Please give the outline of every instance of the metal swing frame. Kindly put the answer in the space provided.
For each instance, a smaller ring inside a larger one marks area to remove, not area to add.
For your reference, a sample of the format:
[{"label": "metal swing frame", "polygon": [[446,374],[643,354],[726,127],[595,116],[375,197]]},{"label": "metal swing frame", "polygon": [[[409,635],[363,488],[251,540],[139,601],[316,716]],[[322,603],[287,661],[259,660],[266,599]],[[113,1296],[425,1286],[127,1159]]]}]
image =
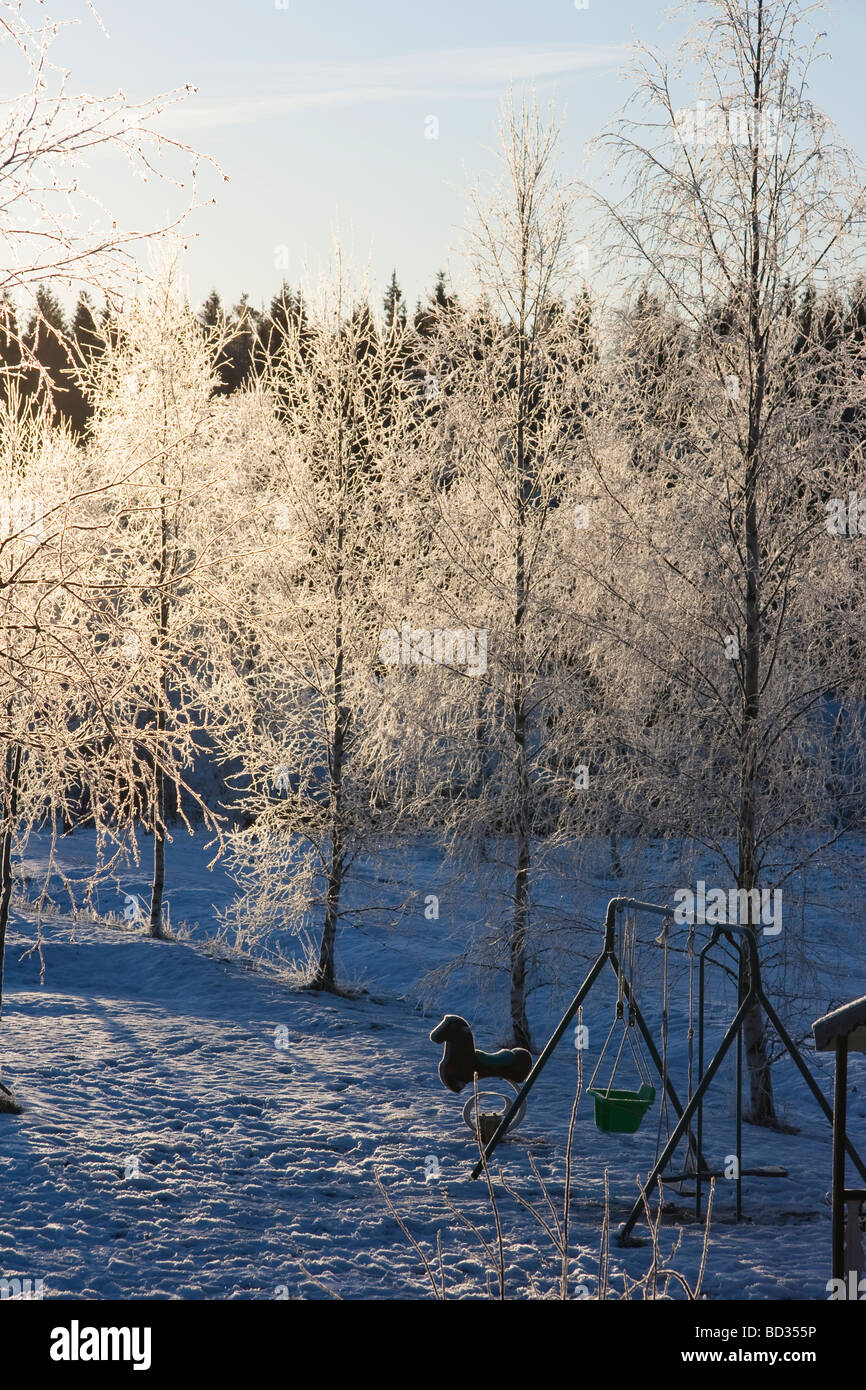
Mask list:
[{"label": "metal swing frame", "polygon": [[[609,901],[605,916],[603,946],[578,991],[472,1170],[471,1179],[478,1178],[568,1027],[603,970],[609,962],[663,1084],[663,1089],[677,1114],[677,1122],[645,1183],[645,1191],[652,1191],[684,1135],[688,1132],[690,1151],[696,1155],[696,1173],[686,1175],[695,1180],[696,1215],[700,1217],[702,1181],[713,1176],[702,1154],[703,1100],[733,1042],[737,1041],[737,1219],[742,1216],[741,1183],[743,1175],[759,1175],[762,1170],[742,1170],[742,1030],[750,1007],[758,1002],[802,1076],[829,1123],[833,1126],[833,1110],[809,1070],[799,1050],[757,980],[761,980],[755,927],[732,924],[716,925],[697,918],[691,925],[714,927],[712,936],[699,953],[698,1085],[683,1107],[635,998],[632,986],[616,953],[616,919],[619,912],[643,912],[664,918],[674,918],[673,908],[620,896]],[[708,1066],[704,1069],[704,983],[707,952],[724,936],[739,950],[739,1005]],[[643,1208],[643,1196],[638,1196],[618,1233],[618,1244],[627,1244]],[[866,1182],[866,1165],[846,1135],[843,1145]],[[747,959],[749,986],[744,995],[742,987]],[[690,1127],[695,1118],[697,1134]]]},{"label": "metal swing frame", "polygon": [[[618,986],[646,1045],[650,1057],[663,1084],[663,1088],[681,1123],[686,1109],[681,1102],[638,1004],[630,982],[616,952],[616,917],[619,912],[645,910],[661,916],[673,916],[671,909],[629,898],[618,897],[609,901],[605,917],[603,946],[575,996],[522,1085],[514,1102],[505,1113],[471,1174],[473,1180],[479,1177],[486,1163],[509,1127],[513,1114],[528,1094],[575,1015],[603,970],[607,962],[617,976]],[[696,1147],[696,1137],[690,1132],[690,1143]],[[699,1167],[706,1166],[700,1157]]]}]

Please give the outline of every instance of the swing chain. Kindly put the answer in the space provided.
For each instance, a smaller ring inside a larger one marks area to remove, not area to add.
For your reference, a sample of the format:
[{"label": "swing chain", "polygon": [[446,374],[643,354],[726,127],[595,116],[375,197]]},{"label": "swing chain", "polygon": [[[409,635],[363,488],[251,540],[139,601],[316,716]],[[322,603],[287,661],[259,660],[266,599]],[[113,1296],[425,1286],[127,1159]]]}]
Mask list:
[{"label": "swing chain", "polygon": [[689,1062],[689,1098],[691,1097],[692,1087],[691,1079],[693,1056],[694,1030],[694,971],[695,957],[694,946],[696,929],[695,924],[690,923],[686,948],[688,957],[689,985],[688,1052]]},{"label": "swing chain", "polygon": [[[588,1089],[595,1099],[596,1126],[605,1133],[634,1133],[639,1126],[647,1109],[656,1096],[646,1062],[642,1056],[640,1041],[635,1031],[640,1015],[636,1000],[635,979],[637,924],[637,913],[633,908],[620,918],[616,955],[617,989],[616,1012],[596,1063]],[[618,1069],[627,1042],[630,1049],[639,1081],[638,1090],[614,1090]],[[596,1088],[595,1082],[617,1027],[621,1033],[609,1080]],[[626,996],[628,1004],[627,1017],[624,1006]]]},{"label": "swing chain", "polygon": [[626,948],[629,960],[629,976],[631,983],[629,994],[629,1008],[628,1025],[633,1028],[636,1022],[634,989],[635,985],[636,939],[637,929],[637,918],[636,913],[631,913],[630,934],[628,934],[628,923],[627,928]]}]

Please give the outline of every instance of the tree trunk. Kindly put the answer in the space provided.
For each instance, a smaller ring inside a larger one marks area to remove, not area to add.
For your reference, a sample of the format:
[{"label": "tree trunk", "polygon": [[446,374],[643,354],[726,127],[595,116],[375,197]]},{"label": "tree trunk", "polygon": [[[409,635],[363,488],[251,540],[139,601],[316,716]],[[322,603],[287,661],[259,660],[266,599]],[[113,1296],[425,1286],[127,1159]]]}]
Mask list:
[{"label": "tree trunk", "polygon": [[624,872],[619,851],[618,838],[616,830],[610,830],[609,835],[610,859],[612,875],[619,880],[624,876]]},{"label": "tree trunk", "polygon": [[164,829],[165,797],[165,780],[163,771],[159,767],[156,771],[156,823],[154,828],[153,866],[151,900],[149,922],[149,937],[156,939],[165,939],[162,922],[165,878],[165,833]]},{"label": "tree trunk", "polygon": [[13,885],[12,846],[17,815],[18,791],[22,754],[21,744],[7,746],[4,772],[2,838],[0,842],[0,1017],[2,1017],[5,948]]},{"label": "tree trunk", "polygon": [[528,490],[525,425],[527,402],[526,365],[526,334],[522,320],[519,338],[517,393],[516,486],[515,605],[514,613],[515,665],[513,709],[516,764],[516,856],[512,929],[509,944],[510,976],[510,1012],[514,1046],[532,1048],[526,1009],[526,951],[529,928],[529,879],[531,863],[531,818],[529,778],[527,764],[527,722],[524,691],[527,590],[525,546],[525,521]]},{"label": "tree trunk", "polygon": [[[757,747],[757,721],[759,709],[760,644],[758,567],[759,561],[758,533],[754,500],[747,487],[746,526],[747,564],[746,637],[740,791],[738,814],[738,889],[749,891],[757,887],[756,843]],[[756,1124],[775,1125],[776,1119],[762,1008],[755,1002],[748,1010],[744,1022],[745,1059],[750,1089],[750,1106],[746,1117]],[[743,948],[739,1002],[743,1001],[749,988],[751,967]],[[758,929],[760,924],[748,923]]]},{"label": "tree trunk", "polygon": [[[516,817],[515,836],[516,862],[514,884],[514,905],[511,936],[509,943],[510,973],[510,1014],[514,1045],[532,1050],[530,1034],[526,1011],[526,950],[529,928],[529,899],[531,856],[530,790],[526,757],[526,718],[521,672],[517,674],[514,704],[514,733],[516,749]],[[522,580],[522,544],[518,551],[518,573]],[[518,626],[518,651],[522,645],[522,629]],[[517,611],[522,625],[523,603],[519,603]]]},{"label": "tree trunk", "polygon": [[529,836],[521,826],[518,830],[515,882],[515,895],[512,934],[509,945],[511,979],[510,998],[510,1013],[514,1045],[532,1050],[531,1036],[526,1011],[526,947],[529,923],[529,892],[530,846]]},{"label": "tree trunk", "polygon": [[[767,1052],[763,1012],[759,1004],[755,1003],[747,1011],[743,1025],[744,1053],[749,1084],[749,1104],[744,1113],[746,1119],[752,1123],[772,1127],[778,1126],[773,1097],[771,1073]],[[749,986],[750,972],[748,960],[744,960],[743,965],[741,989],[744,995]]]},{"label": "tree trunk", "polygon": [[[167,675],[163,659],[159,679],[154,760],[154,842],[152,887],[148,934],[153,939],[165,940],[162,917],[165,880],[165,847],[166,781],[162,761],[162,745],[167,723],[168,691]],[[167,573],[167,552],[168,546],[167,521],[163,504],[162,517],[160,572],[161,587],[159,599],[158,637],[161,648],[168,636],[169,600],[164,586]]]},{"label": "tree trunk", "polygon": [[313,981],[313,988],[333,992],[336,988],[335,963],[335,945],[345,857],[340,832],[336,830],[333,837],[326,895],[326,910],[317,971]]},{"label": "tree trunk", "polygon": [[[761,465],[762,417],[766,385],[767,351],[766,332],[761,321],[762,266],[761,259],[759,136],[754,134],[750,197],[751,257],[749,270],[748,327],[754,374],[750,395],[748,433],[744,462],[744,492],[743,505],[745,568],[745,649],[743,656],[742,721],[740,755],[740,795],[738,811],[738,888],[749,890],[757,887],[757,834],[758,758],[761,668],[761,552],[758,513],[758,482]],[[750,1089],[750,1106],[747,1117],[755,1124],[774,1125],[776,1121],[762,1009],[756,1004],[750,1008],[744,1021],[745,1058]],[[753,91],[754,131],[759,131],[764,98],[763,75],[763,47],[764,27],[763,2],[759,0]],[[750,967],[747,959],[740,970],[740,1003],[749,985]]]},{"label": "tree trunk", "polygon": [[336,991],[335,958],[335,945],[345,861],[345,849],[343,835],[343,778],[346,740],[350,716],[344,698],[344,673],[345,651],[343,624],[343,575],[342,562],[344,530],[342,520],[337,529],[337,547],[338,561],[334,584],[336,616],[334,630],[334,677],[333,690],[334,712],[333,734],[330,752],[330,809],[331,851],[326,896],[325,916],[317,970],[312,983],[313,989]]},{"label": "tree trunk", "polygon": [[[745,1016],[743,1026],[744,1054],[749,1085],[749,1104],[744,1116],[752,1123],[767,1126],[777,1126],[772,1086],[771,1070],[767,1051],[764,1017],[761,1005],[755,1001],[749,1008]],[[742,1003],[752,985],[761,986],[760,959],[756,963],[757,978],[753,980],[750,959],[744,944],[739,941],[740,961],[738,1002]],[[750,891],[757,886],[753,863],[741,837],[740,870],[738,877],[738,888]],[[749,925],[759,931],[760,923],[751,922],[751,896]]]},{"label": "tree trunk", "polygon": [[[510,975],[510,1011],[514,1045],[532,1050],[526,1010],[526,950],[529,928],[529,881],[531,862],[530,788],[526,758],[526,715],[523,691],[522,671],[518,669],[515,681],[514,710],[514,733],[516,757],[516,798],[514,903],[511,935],[509,943]],[[523,553],[521,537],[518,547],[518,597],[516,625],[518,663],[522,663],[524,598],[523,589]]]}]

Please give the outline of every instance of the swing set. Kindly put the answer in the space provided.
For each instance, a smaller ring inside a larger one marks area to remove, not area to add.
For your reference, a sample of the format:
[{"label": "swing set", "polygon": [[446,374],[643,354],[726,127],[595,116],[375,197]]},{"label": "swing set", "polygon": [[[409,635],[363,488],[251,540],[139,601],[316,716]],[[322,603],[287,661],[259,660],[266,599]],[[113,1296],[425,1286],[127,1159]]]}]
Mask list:
[{"label": "swing set", "polygon": [[[703,1185],[712,1178],[728,1175],[711,1169],[703,1154],[703,1101],[732,1045],[736,1047],[736,1218],[742,1218],[742,1178],[747,1176],[785,1178],[788,1171],[778,1167],[742,1168],[743,1029],[748,1012],[757,1003],[797,1067],[830,1125],[834,1122],[831,1108],[762,987],[755,927],[727,922],[719,926],[695,918],[688,920],[686,952],[689,979],[688,1094],[683,1105],[668,1071],[669,1013],[669,956],[674,914],[670,907],[622,897],[609,900],[605,917],[603,945],[580,988],[508,1108],[502,1114],[470,1176],[476,1180],[515,1118],[524,1114],[526,1097],[607,964],[613,969],[617,980],[616,1010],[589,1084],[598,1129],[607,1134],[637,1133],[657,1095],[641,1042],[660,1080],[661,1091],[655,1164],[644,1185],[647,1192],[653,1191],[659,1180],[671,1184],[694,1183],[695,1217],[701,1217]],[[662,931],[653,943],[663,950],[663,987],[660,1052],[634,995],[638,913],[662,918]],[[707,964],[724,965],[710,953],[727,945],[736,950],[739,1005],[713,1055],[705,1065],[705,989]],[[640,1083],[633,1090],[613,1087],[627,1046]],[[643,1196],[637,1197],[616,1237],[620,1245],[634,1243],[631,1233],[643,1209]],[[687,1140],[686,1171],[676,1174],[665,1171],[684,1136]],[[621,1035],[607,1083],[597,1079],[618,1029]],[[846,1149],[865,1182],[866,1167],[852,1144],[845,1138]],[[712,928],[710,938],[697,950],[697,929]],[[697,973],[697,1058],[695,1054],[695,978]],[[670,1128],[670,1109],[676,1114],[676,1123]],[[662,1147],[663,1127],[668,1135]]]}]

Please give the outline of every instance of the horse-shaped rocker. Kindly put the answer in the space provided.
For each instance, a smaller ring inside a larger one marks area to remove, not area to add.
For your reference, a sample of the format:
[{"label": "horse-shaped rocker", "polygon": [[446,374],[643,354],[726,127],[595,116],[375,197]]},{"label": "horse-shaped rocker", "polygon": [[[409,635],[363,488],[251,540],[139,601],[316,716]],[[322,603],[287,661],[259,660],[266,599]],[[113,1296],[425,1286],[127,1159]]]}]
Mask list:
[{"label": "horse-shaped rocker", "polygon": [[[503,1049],[495,1053],[488,1053],[476,1049],[473,1032],[466,1020],[457,1015],[446,1015],[429,1036],[432,1042],[445,1044],[438,1070],[440,1079],[445,1087],[456,1094],[472,1083],[476,1073],[479,1079],[495,1078],[506,1081],[516,1090],[529,1074],[532,1067],[532,1056],[525,1048]],[[482,1097],[502,1099],[497,1093],[479,1092],[479,1112],[477,1118],[483,1142],[488,1142],[511,1101],[508,1097],[500,1111],[483,1114],[480,1104]],[[475,1094],[464,1107],[463,1118],[472,1130],[476,1131]],[[523,1104],[513,1118],[509,1130],[518,1126],[526,1110]]]}]

